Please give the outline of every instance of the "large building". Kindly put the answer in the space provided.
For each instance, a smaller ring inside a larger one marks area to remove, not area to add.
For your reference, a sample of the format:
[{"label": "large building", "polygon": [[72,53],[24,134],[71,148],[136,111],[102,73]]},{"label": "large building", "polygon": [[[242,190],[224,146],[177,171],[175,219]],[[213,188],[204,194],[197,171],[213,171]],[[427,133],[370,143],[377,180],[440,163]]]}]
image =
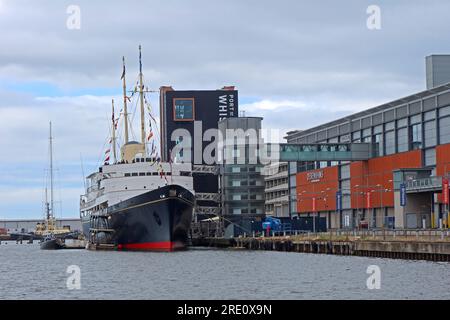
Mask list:
[{"label": "large building", "polygon": [[[192,148],[189,157],[193,165],[193,185],[196,196],[197,204],[194,215],[214,215],[219,213],[220,198],[218,192],[218,177],[215,163],[207,163],[202,154],[210,143],[217,143],[209,137],[207,133],[210,129],[218,129],[218,122],[223,119],[230,118],[238,116],[238,92],[232,85],[218,90],[175,90],[171,87],[160,87],[160,116],[161,138],[161,157],[163,161],[168,161],[170,157],[174,158],[177,155],[170,155],[171,151],[179,141],[175,131],[181,129],[187,130],[192,140]],[[182,155],[185,159],[187,155]]]},{"label": "large building", "polygon": [[[258,148],[263,141],[261,137],[261,124],[262,118],[258,117],[238,117],[224,119],[219,122],[219,129],[222,134],[223,142],[220,146],[221,154],[219,158],[220,166],[221,216],[224,222],[225,230],[224,237],[237,236],[245,233],[249,234],[261,231],[264,214],[264,178],[261,173],[263,167],[257,155]],[[231,136],[226,132],[232,132]]]},{"label": "large building", "polygon": [[[219,129],[225,138],[227,129],[236,132],[242,131],[246,136],[242,143],[237,141],[231,146],[229,145],[221,147],[232,147],[231,153],[228,159],[224,159],[220,167],[220,190],[222,197],[222,211],[223,215],[229,215],[264,214],[264,177],[260,174],[263,167],[258,158],[251,162],[250,154],[253,154],[252,150],[252,146],[257,150],[258,146],[248,141],[247,133],[250,128],[255,133],[259,142],[262,118],[256,117],[239,117],[225,119],[219,122]],[[242,164],[236,159],[242,155]],[[222,149],[222,154],[226,155],[225,149]]]},{"label": "large building", "polygon": [[[311,162],[289,162],[289,209],[292,216],[318,216],[326,219],[328,228],[341,228],[364,227],[375,228],[386,227],[407,228],[425,228],[446,226],[448,206],[448,185],[447,180],[450,169],[450,72],[446,78],[439,77],[441,85],[431,85],[430,89],[410,95],[346,117],[305,130],[288,132],[286,139],[288,143],[353,143],[363,142],[370,143],[372,147],[372,156],[368,161],[339,162],[335,161]],[[434,73],[443,74],[439,68]],[[426,75],[431,79],[434,75]],[[427,57],[427,69],[429,61]]]}]

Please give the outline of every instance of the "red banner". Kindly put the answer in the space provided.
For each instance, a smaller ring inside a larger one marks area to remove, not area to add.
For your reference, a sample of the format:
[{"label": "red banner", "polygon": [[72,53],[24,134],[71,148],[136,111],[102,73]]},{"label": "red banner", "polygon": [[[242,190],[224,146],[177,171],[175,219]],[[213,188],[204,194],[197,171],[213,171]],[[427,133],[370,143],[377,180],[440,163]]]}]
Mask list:
[{"label": "red banner", "polygon": [[442,200],[444,204],[448,204],[449,202],[449,182],[447,178],[443,178],[442,181]]},{"label": "red banner", "polygon": [[316,212],[316,198],[312,198],[312,211],[315,212]]},{"label": "red banner", "polygon": [[371,192],[369,191],[367,192],[366,203],[366,207],[368,210],[371,206]]}]

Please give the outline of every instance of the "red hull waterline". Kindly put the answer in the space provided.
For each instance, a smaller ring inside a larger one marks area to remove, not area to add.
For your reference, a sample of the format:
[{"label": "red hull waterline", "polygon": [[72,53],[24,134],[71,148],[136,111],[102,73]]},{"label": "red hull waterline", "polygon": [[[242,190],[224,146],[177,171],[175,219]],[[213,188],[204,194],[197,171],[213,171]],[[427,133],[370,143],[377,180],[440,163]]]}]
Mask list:
[{"label": "red hull waterline", "polygon": [[169,252],[173,251],[182,250],[187,247],[182,243],[177,241],[176,242],[170,241],[166,241],[164,242],[153,242],[141,243],[123,244],[119,244],[117,247],[118,250],[142,251],[160,251]]}]

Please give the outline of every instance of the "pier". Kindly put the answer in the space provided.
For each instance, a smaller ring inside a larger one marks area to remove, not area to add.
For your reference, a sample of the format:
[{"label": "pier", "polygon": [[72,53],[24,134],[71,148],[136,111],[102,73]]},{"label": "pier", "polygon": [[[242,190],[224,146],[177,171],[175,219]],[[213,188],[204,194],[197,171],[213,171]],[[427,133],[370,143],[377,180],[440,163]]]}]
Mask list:
[{"label": "pier", "polygon": [[400,259],[438,261],[450,261],[450,232],[445,230],[381,230],[377,231],[338,231],[314,234],[310,233],[289,235],[256,236],[232,238],[204,238],[192,240],[192,246],[203,246],[223,248],[239,248],[249,250],[260,250],[290,252],[340,255],[374,257]]}]

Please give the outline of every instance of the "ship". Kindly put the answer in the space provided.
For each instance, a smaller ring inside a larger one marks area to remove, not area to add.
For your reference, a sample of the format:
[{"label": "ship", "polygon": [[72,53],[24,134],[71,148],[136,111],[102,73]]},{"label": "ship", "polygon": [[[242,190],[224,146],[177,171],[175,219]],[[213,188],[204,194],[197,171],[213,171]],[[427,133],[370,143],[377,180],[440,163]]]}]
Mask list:
[{"label": "ship", "polygon": [[[141,46],[139,46],[139,79],[134,90],[127,96],[125,70],[125,58],[123,57],[122,87],[123,91],[123,107],[116,120],[115,115],[114,99],[112,99],[112,109],[110,145],[104,154],[104,160],[97,170],[86,177],[85,192],[80,198],[80,214],[84,236],[88,241],[88,247],[96,248],[108,246],[118,250],[173,251],[186,248],[195,200],[193,192],[192,164],[179,161],[171,156],[168,162],[162,162],[155,147],[155,140],[158,133],[157,122],[152,114],[150,102],[145,95],[151,91],[144,89],[141,55]],[[135,93],[140,106],[141,141],[129,141],[129,119],[127,103],[131,101]],[[119,121],[123,126],[122,145],[118,144],[117,133]],[[149,133],[147,135],[145,123],[148,118]],[[146,120],[145,113],[148,109],[148,115]]]}]

